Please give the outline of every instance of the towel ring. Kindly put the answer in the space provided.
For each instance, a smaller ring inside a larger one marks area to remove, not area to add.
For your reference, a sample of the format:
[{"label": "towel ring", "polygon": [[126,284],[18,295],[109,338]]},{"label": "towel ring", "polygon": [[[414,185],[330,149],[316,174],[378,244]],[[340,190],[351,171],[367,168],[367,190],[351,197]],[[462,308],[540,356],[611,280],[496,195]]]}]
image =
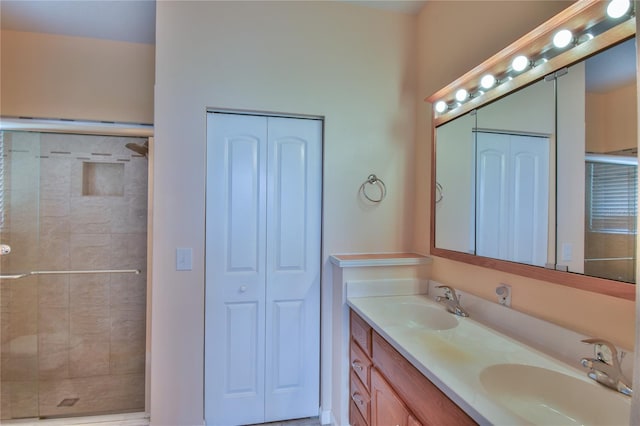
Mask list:
[{"label": "towel ring", "polygon": [[[378,203],[382,201],[386,196],[386,186],[382,180],[378,178],[375,174],[370,174],[365,182],[364,181],[360,187],[360,190],[366,199],[374,203]],[[367,185],[377,185],[380,189],[380,194],[379,198],[373,198],[368,195],[366,191]]]},{"label": "towel ring", "polygon": [[435,202],[438,203],[442,200],[444,196],[443,193],[443,189],[442,185],[438,182],[436,182],[436,198]]}]

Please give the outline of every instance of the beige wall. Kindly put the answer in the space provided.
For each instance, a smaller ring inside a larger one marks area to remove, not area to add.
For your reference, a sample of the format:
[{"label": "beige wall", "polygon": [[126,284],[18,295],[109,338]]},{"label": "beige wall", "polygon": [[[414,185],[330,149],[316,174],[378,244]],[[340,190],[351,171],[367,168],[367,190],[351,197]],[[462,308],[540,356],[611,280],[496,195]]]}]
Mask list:
[{"label": "beige wall", "polygon": [[637,120],[636,85],[635,82],[606,92],[595,92],[587,93],[587,152],[603,153],[632,148],[637,148],[637,130],[635,125]]},{"label": "beige wall", "polygon": [[155,49],[153,45],[34,33],[2,30],[0,40],[1,63],[0,84],[0,112],[1,116],[76,119],[96,121],[111,121],[141,123],[153,123],[153,101]]},{"label": "beige wall", "polygon": [[[435,1],[426,3],[418,18],[418,116],[416,154],[416,217],[414,248],[422,252],[428,252],[429,196],[429,167],[420,167],[431,159],[430,105],[419,98],[429,96],[570,4],[562,1],[547,1],[494,2],[478,1],[456,2]],[[617,344],[630,349],[634,347],[634,303],[575,289],[442,259],[434,258],[431,278],[446,284],[450,284],[489,300],[494,300],[494,288],[501,282],[510,283],[513,289],[513,307],[583,333],[610,339]],[[483,26],[480,34],[477,30],[479,23]]]},{"label": "beige wall", "polygon": [[[332,344],[331,337],[331,269],[327,260],[330,253],[400,251],[410,247],[412,239],[414,181],[413,176],[415,97],[415,17],[335,2],[161,2],[157,4],[157,46],[154,181],[155,186],[153,264],[151,416],[154,425],[197,424],[203,421],[203,383],[204,259],[206,107],[213,107],[316,115],[325,117],[324,146],[322,321],[323,402],[326,410],[330,408],[331,392],[330,384]],[[387,198],[378,205],[365,204],[358,196],[358,188],[371,172],[386,182]],[[193,272],[175,272],[175,247],[193,247]]]}]

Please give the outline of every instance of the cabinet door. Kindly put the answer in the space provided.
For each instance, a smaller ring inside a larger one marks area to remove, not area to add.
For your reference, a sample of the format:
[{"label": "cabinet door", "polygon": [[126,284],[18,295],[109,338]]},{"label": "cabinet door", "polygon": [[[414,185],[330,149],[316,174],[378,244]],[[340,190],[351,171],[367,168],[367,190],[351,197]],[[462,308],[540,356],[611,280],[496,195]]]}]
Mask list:
[{"label": "cabinet door", "polygon": [[[374,426],[408,426],[409,424],[415,426],[419,424],[411,414],[397,394],[383,378],[378,371],[374,368],[371,373],[372,388],[371,391],[371,424]],[[412,419],[410,424],[409,422],[410,417]]]}]

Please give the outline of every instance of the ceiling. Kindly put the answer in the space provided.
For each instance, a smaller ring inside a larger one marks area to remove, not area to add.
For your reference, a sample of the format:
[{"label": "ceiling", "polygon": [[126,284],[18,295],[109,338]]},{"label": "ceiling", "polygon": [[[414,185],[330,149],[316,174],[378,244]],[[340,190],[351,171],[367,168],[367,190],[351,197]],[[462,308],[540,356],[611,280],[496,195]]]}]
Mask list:
[{"label": "ceiling", "polygon": [[[139,43],[155,44],[155,18],[156,0],[0,0],[0,24],[3,29],[94,38]],[[427,1],[421,0],[342,0],[348,3],[409,14],[416,14]]]}]

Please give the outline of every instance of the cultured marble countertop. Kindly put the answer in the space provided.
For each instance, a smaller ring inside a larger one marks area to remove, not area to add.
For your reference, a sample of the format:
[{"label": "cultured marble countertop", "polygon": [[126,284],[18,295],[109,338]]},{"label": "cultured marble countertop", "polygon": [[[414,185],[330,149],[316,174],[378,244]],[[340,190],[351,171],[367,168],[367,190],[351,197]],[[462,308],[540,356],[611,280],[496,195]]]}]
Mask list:
[{"label": "cultured marble countertop", "polygon": [[[479,424],[511,425],[534,424],[599,424],[604,425],[629,424],[630,398],[604,387],[588,378],[585,373],[504,335],[469,318],[458,317],[445,311],[444,306],[431,300],[425,295],[410,296],[350,297],[346,303],[420,371]],[[500,369],[500,364],[535,367],[526,369],[527,374],[519,378],[517,370]],[[425,312],[427,327],[420,323],[420,312]],[[509,383],[503,386],[502,380]]]}]

